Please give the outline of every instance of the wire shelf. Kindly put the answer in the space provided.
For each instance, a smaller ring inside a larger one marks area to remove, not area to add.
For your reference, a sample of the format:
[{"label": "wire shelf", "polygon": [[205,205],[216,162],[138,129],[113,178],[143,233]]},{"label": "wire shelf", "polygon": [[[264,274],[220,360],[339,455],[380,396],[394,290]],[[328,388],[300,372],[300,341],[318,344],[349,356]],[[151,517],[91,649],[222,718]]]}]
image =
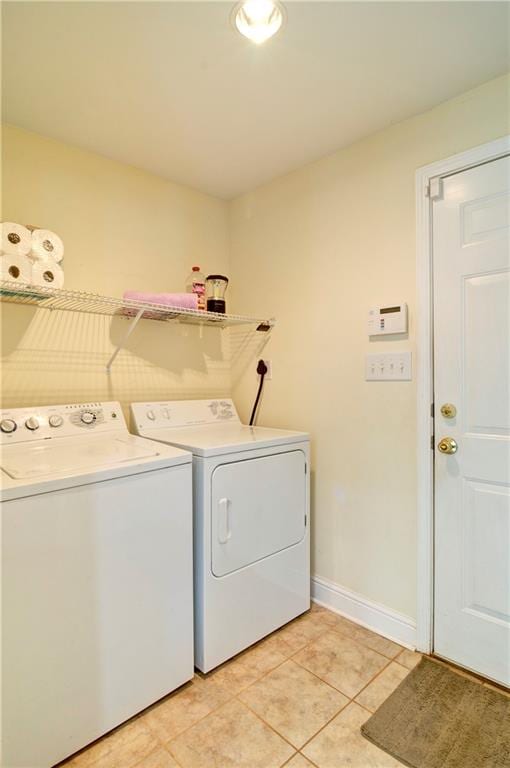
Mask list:
[{"label": "wire shelf", "polygon": [[44,309],[70,311],[119,317],[169,321],[218,327],[222,328],[241,325],[256,325],[256,330],[269,331],[275,324],[274,318],[265,319],[181,308],[158,304],[103,296],[86,292],[37,286],[10,281],[0,280],[0,300],[4,302],[36,306]]}]

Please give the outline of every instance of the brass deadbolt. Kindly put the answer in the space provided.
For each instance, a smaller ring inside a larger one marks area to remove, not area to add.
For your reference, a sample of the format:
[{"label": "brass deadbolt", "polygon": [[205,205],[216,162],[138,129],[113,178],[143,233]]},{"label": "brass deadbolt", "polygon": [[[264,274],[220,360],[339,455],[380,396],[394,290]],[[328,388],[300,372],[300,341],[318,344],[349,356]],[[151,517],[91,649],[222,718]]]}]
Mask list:
[{"label": "brass deadbolt", "polygon": [[441,406],[441,413],[445,419],[446,418],[451,419],[455,417],[457,412],[456,406],[450,403],[446,403]]}]

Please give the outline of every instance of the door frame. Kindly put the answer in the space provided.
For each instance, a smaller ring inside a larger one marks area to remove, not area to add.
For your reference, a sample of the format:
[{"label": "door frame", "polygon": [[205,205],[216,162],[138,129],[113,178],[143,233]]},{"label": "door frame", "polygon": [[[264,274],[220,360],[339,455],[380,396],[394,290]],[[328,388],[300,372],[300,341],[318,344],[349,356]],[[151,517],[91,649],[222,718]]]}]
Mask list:
[{"label": "door frame", "polygon": [[422,167],[416,171],[416,206],[417,300],[416,323],[417,415],[417,512],[418,518],[417,541],[417,617],[416,640],[417,650],[430,654],[433,649],[433,625],[434,609],[433,598],[434,576],[434,451],[431,446],[434,424],[431,408],[434,401],[433,378],[433,298],[432,275],[433,252],[432,247],[432,202],[441,192],[441,180],[445,177],[510,154],[510,134],[496,140]]}]

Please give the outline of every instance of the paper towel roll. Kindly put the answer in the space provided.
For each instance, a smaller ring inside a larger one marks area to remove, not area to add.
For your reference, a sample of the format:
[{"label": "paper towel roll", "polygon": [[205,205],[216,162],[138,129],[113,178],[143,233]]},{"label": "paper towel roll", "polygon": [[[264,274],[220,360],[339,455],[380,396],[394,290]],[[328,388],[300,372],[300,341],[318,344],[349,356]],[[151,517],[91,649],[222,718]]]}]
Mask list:
[{"label": "paper towel roll", "polygon": [[1,250],[3,254],[7,254],[21,256],[29,254],[32,245],[32,236],[29,230],[22,225],[11,222],[2,222],[1,227]]},{"label": "paper towel roll", "polygon": [[64,248],[63,243],[59,236],[50,230],[42,229],[36,229],[32,231],[31,242],[31,257],[37,260],[45,260],[50,257],[56,262],[62,261],[64,253]]},{"label": "paper towel roll", "polygon": [[33,285],[47,287],[62,288],[64,283],[64,273],[61,267],[51,259],[47,259],[45,260],[38,260],[33,262],[32,271],[32,276],[31,281]]},{"label": "paper towel roll", "polygon": [[4,254],[0,258],[0,269],[1,279],[15,282],[31,284],[32,263],[27,256],[21,255]]}]

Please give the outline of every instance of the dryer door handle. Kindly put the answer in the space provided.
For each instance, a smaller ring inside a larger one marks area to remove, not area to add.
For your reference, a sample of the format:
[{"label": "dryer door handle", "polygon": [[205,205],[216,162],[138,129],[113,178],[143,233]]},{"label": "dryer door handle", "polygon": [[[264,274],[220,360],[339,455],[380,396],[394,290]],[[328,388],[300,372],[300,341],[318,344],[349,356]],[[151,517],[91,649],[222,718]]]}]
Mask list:
[{"label": "dryer door handle", "polygon": [[231,503],[229,498],[221,498],[218,503],[218,540],[220,544],[225,544],[231,538],[230,519],[230,507]]}]

